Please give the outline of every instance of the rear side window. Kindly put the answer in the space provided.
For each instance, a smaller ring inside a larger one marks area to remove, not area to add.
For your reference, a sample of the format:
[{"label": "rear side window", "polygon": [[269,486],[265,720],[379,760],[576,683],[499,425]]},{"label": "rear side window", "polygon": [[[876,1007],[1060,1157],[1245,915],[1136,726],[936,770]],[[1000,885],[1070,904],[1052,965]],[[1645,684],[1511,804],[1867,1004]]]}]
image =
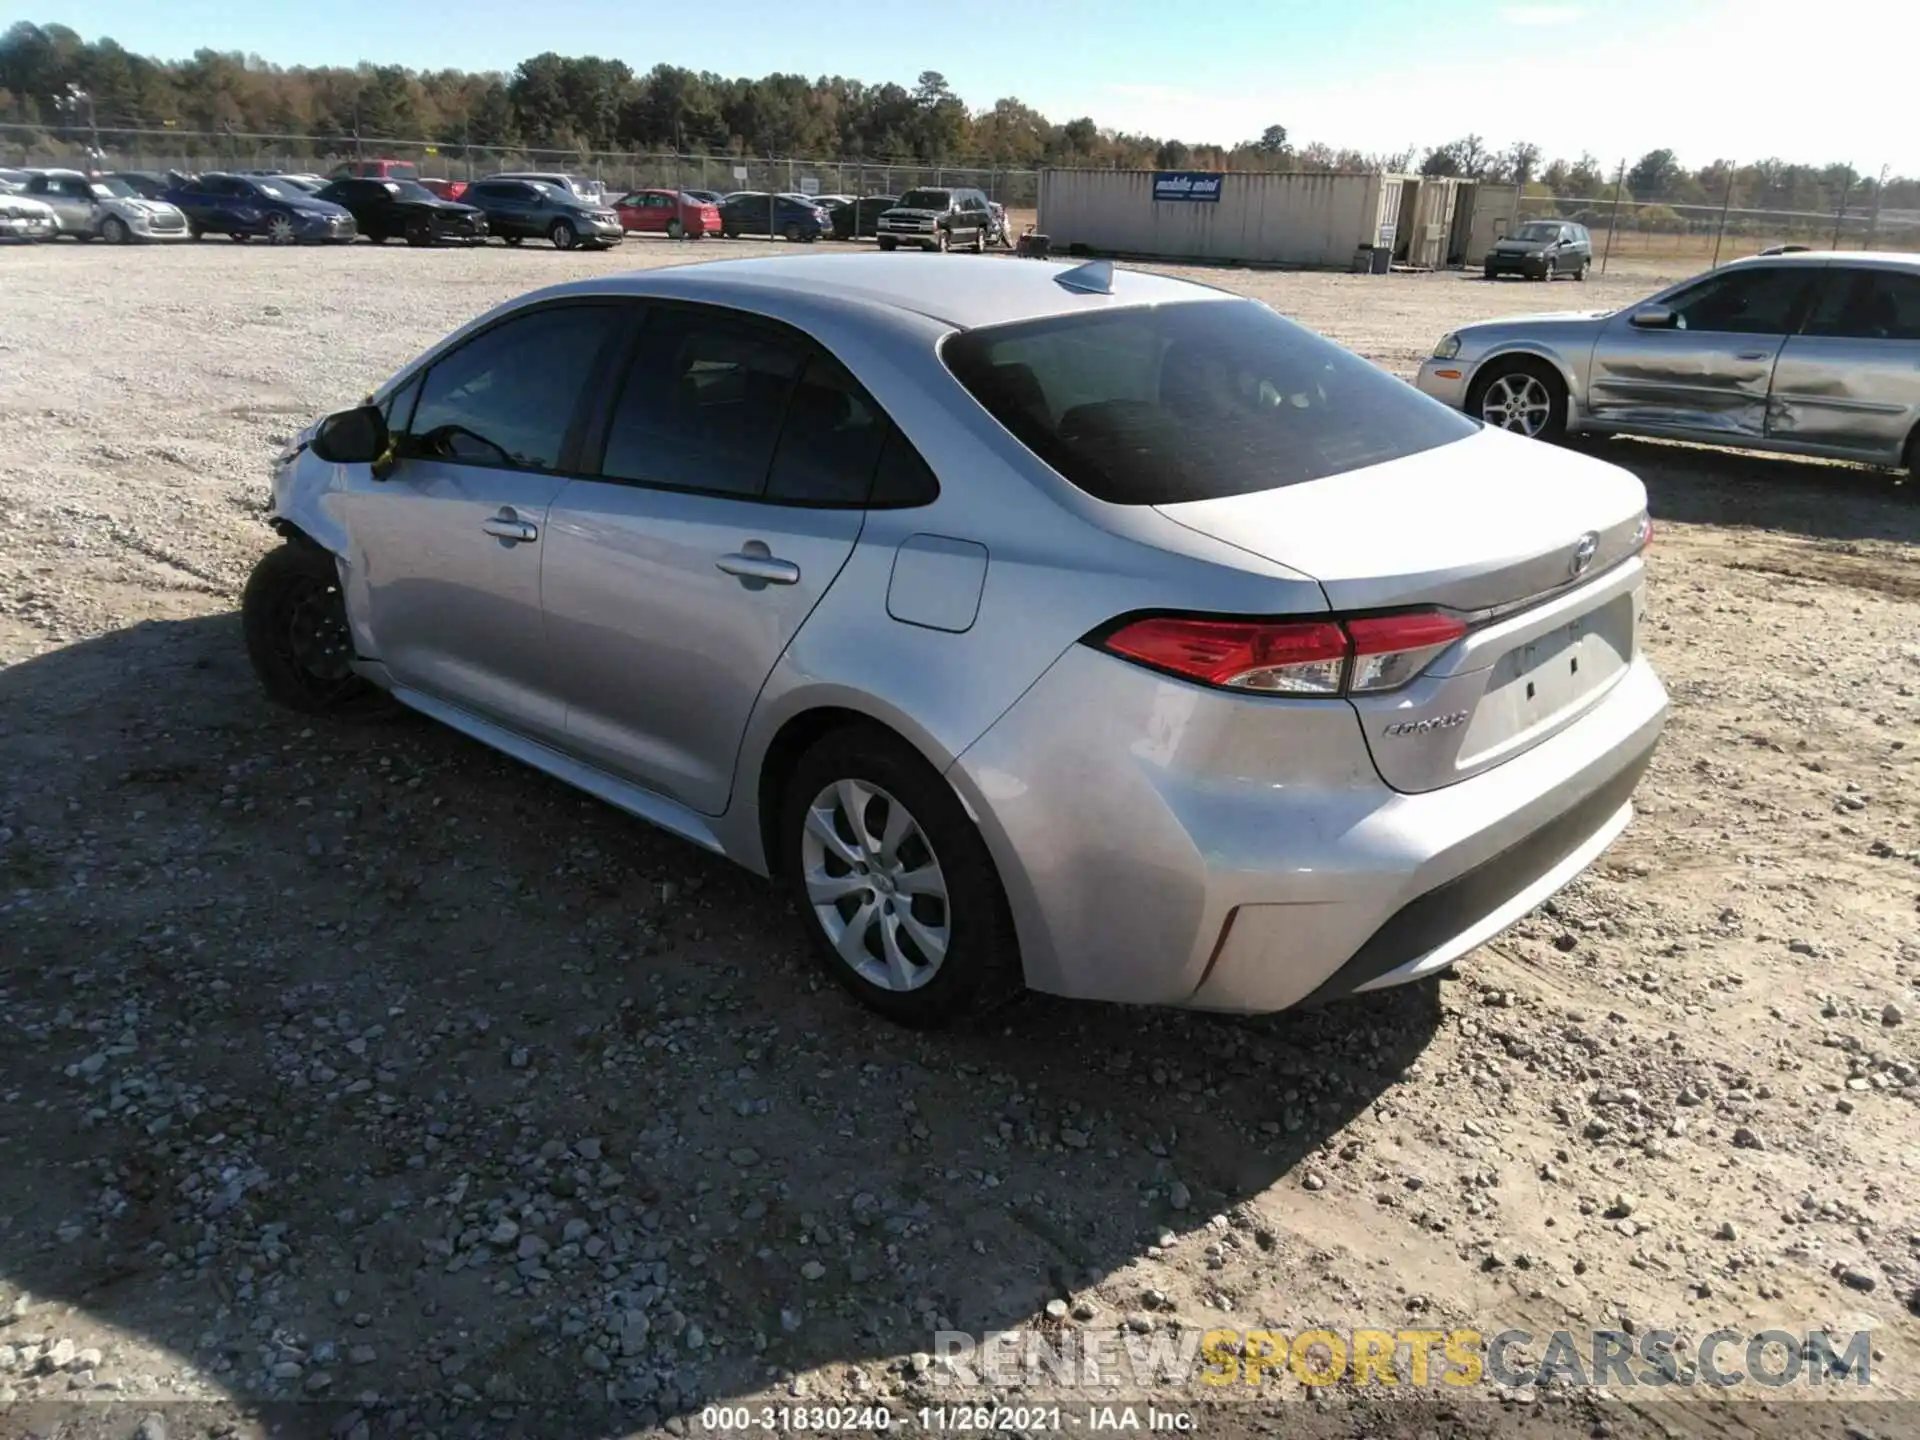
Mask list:
[{"label": "rear side window", "polygon": [[838,362],[817,351],[808,359],[790,400],[766,490],[767,499],[827,505],[864,505],[867,501],[888,423],[873,400]]},{"label": "rear side window", "polygon": [[799,345],[774,332],[721,314],[663,310],[651,317],[611,415],[602,470],[607,477],[675,488],[754,496],[763,492],[789,400],[806,355]]},{"label": "rear side window", "polygon": [[548,470],[558,468],[569,429],[586,382],[620,312],[610,305],[565,305],[537,309],[497,324],[435,362],[427,373],[410,423],[408,453],[422,457],[501,468]]},{"label": "rear side window", "polygon": [[1850,270],[1837,267],[1830,269],[1820,302],[1804,328],[1808,335],[1843,338],[1907,340],[1920,340],[1920,274],[1889,270],[1867,269]]},{"label": "rear side window", "polygon": [[1152,505],[1218,498],[1292,485],[1413,455],[1475,434],[1476,424],[1359,357],[1251,301],[1207,300],[1130,310],[1087,313],[964,332],[947,341],[941,354],[958,381],[1012,434],[1077,488],[1110,504]]}]

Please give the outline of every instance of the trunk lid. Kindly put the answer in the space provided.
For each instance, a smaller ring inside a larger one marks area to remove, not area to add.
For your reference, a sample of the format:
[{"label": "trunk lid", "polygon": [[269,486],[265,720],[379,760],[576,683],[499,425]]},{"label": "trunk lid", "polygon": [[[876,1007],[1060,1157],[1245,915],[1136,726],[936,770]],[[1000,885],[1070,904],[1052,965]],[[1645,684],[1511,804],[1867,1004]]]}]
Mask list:
[{"label": "trunk lid", "polygon": [[1155,507],[1171,521],[1316,578],[1336,613],[1433,607],[1458,612],[1474,628],[1403,690],[1352,699],[1382,780],[1406,793],[1433,790],[1483,772],[1561,731],[1593,707],[1623,674],[1634,653],[1642,589],[1637,532],[1646,505],[1644,487],[1631,473],[1573,452],[1490,429],[1464,440],[1359,471],[1246,495]]}]

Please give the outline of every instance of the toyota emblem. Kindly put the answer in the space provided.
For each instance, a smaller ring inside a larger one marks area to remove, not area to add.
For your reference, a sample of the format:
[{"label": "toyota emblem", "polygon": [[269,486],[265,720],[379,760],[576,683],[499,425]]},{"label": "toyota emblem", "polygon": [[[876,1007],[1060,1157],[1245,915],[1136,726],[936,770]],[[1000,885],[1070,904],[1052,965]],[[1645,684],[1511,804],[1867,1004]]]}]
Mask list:
[{"label": "toyota emblem", "polygon": [[1579,538],[1574,547],[1569,564],[1569,573],[1572,578],[1579,578],[1590,568],[1596,556],[1599,545],[1599,535],[1595,532],[1587,532]]}]

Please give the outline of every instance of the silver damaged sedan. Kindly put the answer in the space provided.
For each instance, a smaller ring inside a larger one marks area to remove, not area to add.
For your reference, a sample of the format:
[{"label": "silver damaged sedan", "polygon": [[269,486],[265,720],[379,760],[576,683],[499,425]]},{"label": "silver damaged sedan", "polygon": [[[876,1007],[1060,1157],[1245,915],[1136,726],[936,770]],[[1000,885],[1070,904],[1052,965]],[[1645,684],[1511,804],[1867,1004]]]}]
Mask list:
[{"label": "silver damaged sedan", "polygon": [[1920,255],[1799,252],[1757,256],[1681,282],[1619,312],[1524,316],[1475,324],[1443,337],[1416,379],[1423,392],[1506,430],[1549,440],[1568,433],[1630,434],[1896,466],[1920,476]]},{"label": "silver damaged sedan", "polygon": [[712,262],[611,275],[540,290],[476,319],[407,366],[367,399],[308,428],[277,466],[272,521],[286,540],[253,573],[243,601],[245,644],[270,697],[301,712],[355,712],[397,701],[789,887],[824,966],[867,1004],[902,1023],[935,1025],[1031,988],[1075,997],[1260,1012],[1434,975],[1573,879],[1624,829],[1668,706],[1639,645],[1648,523],[1643,486],[1622,469],[1480,425],[1257,303],[1191,283],[1109,267],[873,255]]}]

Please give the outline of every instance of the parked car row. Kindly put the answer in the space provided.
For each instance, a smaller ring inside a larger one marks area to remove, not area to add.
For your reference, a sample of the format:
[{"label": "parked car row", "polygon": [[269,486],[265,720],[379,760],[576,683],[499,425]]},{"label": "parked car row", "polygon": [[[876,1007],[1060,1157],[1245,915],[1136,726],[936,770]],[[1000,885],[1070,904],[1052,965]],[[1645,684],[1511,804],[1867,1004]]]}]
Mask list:
[{"label": "parked car row", "polygon": [[680,239],[757,236],[803,243],[874,238],[885,251],[906,244],[930,250],[973,249],[1010,244],[1004,210],[979,191],[965,188],[913,190],[900,197],[811,196],[789,192],[638,189],[609,202],[600,183],[562,172],[505,172],[469,182],[423,180],[410,162],[371,159],[336,166],[330,177],[268,170],[234,170],[190,175],[177,171],[122,171],[90,176],[75,170],[0,171],[0,237],[35,240],[67,236],[118,243],[224,235],[238,242],[260,238],[276,244],[403,240],[410,245],[546,242],[560,249],[611,247],[631,232]]}]

